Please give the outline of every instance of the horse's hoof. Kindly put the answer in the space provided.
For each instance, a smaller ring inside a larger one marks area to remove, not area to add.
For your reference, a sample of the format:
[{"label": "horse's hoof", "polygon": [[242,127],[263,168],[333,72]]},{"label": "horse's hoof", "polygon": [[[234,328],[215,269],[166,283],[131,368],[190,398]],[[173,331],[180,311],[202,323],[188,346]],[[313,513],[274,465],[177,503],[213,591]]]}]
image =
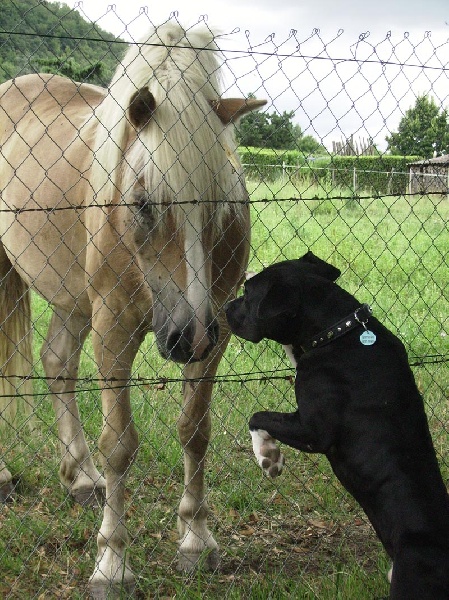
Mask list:
[{"label": "horse's hoof", "polygon": [[13,498],[14,486],[12,482],[10,481],[0,485],[0,503],[12,502]]},{"label": "horse's hoof", "polygon": [[198,568],[207,571],[214,571],[218,568],[220,560],[219,552],[217,549],[213,549],[199,553],[201,554],[178,551],[177,570],[185,572],[191,572]]},{"label": "horse's hoof", "polygon": [[99,508],[103,508],[105,501],[105,489],[98,487],[92,488],[80,488],[71,491],[71,495],[75,501],[84,507]]},{"label": "horse's hoof", "polygon": [[118,600],[135,598],[135,582],[133,581],[119,583],[97,582],[93,581],[88,584],[88,589],[90,600]]}]

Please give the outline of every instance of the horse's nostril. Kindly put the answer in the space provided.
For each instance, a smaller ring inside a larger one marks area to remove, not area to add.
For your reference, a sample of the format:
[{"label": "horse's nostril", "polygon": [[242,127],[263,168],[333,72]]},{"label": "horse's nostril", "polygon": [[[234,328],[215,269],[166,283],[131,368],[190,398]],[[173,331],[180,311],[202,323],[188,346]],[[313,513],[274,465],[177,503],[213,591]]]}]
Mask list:
[{"label": "horse's nostril", "polygon": [[219,326],[217,320],[214,319],[207,327],[207,331],[208,337],[212,345],[214,346],[218,343],[219,335]]},{"label": "horse's nostril", "polygon": [[176,362],[184,363],[193,361],[202,360],[207,357],[213,347],[218,343],[219,337],[219,326],[216,319],[211,319],[205,330],[201,328],[195,331],[191,323],[183,328],[180,328],[173,323],[170,324],[165,341],[161,347],[161,353],[168,358]]},{"label": "horse's nostril", "polygon": [[185,334],[181,331],[175,330],[168,335],[167,340],[167,347],[168,353],[171,359],[178,362],[185,362],[190,359],[191,353],[191,342]]}]

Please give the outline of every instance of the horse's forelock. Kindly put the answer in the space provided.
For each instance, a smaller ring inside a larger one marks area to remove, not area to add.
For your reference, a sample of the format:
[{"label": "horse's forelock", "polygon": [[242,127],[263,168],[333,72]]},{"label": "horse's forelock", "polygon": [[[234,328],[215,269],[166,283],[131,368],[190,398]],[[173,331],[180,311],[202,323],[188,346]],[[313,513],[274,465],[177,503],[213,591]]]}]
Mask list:
[{"label": "horse's forelock", "polygon": [[[97,122],[92,173],[92,183],[100,203],[110,203],[116,189],[120,187],[120,174],[123,170],[121,165],[123,154],[128,146],[131,128],[128,112],[129,101],[135,92],[143,86],[148,86],[156,101],[156,112],[165,102],[166,112],[170,112],[170,103],[174,112],[181,112],[190,101],[202,106],[202,112],[191,126],[192,130],[202,128],[205,113],[209,112],[208,101],[220,97],[219,61],[213,33],[207,28],[197,28],[186,31],[181,26],[167,23],[153,30],[137,44],[131,46],[112,79],[109,91],[104,100],[93,112]],[[160,123],[159,126],[164,128],[163,135],[168,135],[170,124],[165,125]],[[153,153],[155,145],[147,150]],[[177,101],[183,97],[183,105]],[[145,138],[143,131],[138,135]]]}]

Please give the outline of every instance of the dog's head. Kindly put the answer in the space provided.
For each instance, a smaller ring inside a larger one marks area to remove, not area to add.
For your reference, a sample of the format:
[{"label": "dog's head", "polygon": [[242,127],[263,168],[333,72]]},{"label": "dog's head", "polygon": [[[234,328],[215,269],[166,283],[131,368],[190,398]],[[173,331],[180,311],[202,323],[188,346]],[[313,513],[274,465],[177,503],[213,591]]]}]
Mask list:
[{"label": "dog's head", "polygon": [[265,338],[271,339],[283,344],[291,344],[294,336],[298,335],[297,327],[301,322],[304,302],[314,302],[314,296],[326,293],[326,289],[341,275],[338,269],[315,256],[311,251],[299,259],[280,262],[270,266],[245,282],[243,295],[227,304],[225,308],[226,316],[232,332],[240,337],[256,343]]}]

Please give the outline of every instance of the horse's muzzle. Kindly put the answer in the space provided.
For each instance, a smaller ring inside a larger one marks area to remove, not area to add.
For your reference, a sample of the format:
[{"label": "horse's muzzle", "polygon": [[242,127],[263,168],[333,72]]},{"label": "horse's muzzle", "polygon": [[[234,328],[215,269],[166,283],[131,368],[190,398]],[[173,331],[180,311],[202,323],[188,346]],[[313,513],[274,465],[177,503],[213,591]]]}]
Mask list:
[{"label": "horse's muzzle", "polygon": [[157,318],[155,310],[153,321],[153,328],[155,333],[158,349],[162,357],[173,361],[185,364],[186,363],[200,361],[205,359],[216,345],[219,337],[219,325],[215,318],[210,319],[205,327],[195,318],[191,317],[187,325],[183,327],[179,325],[169,316],[160,325],[160,319]]}]

